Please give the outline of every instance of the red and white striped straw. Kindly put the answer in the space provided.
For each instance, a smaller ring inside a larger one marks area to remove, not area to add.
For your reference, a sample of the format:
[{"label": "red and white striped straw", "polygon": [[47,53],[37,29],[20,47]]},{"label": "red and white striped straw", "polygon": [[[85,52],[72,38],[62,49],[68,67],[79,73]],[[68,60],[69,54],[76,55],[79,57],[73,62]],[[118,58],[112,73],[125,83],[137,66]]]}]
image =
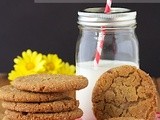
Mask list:
[{"label": "red and white striped straw", "polygon": [[95,67],[98,66],[101,56],[102,50],[103,47],[105,34],[105,30],[101,30],[101,32],[99,33],[97,45],[95,58],[94,61],[94,65]]},{"label": "red and white striped straw", "polygon": [[[94,65],[95,67],[98,66],[101,56],[101,54],[104,42],[104,38],[106,33],[106,30],[103,29],[105,29],[102,25],[101,29],[102,29],[100,33],[99,34],[97,45],[95,58],[94,61]],[[111,10],[111,8],[112,0],[107,0],[106,5],[104,12],[104,13],[108,14]]]},{"label": "red and white striped straw", "polygon": [[107,0],[106,2],[106,6],[104,12],[105,13],[109,13],[111,10],[112,0]]}]

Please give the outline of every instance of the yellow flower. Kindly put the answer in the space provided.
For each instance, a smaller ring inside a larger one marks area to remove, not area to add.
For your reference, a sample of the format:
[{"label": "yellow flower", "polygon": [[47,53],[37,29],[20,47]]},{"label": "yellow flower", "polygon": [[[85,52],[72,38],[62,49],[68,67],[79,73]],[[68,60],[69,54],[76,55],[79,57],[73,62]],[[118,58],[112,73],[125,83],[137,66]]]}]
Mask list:
[{"label": "yellow flower", "polygon": [[48,54],[47,56],[43,55],[43,59],[46,61],[44,66],[45,66],[46,71],[44,72],[55,74],[57,74],[58,69],[60,69],[62,65],[62,60],[56,55],[58,54]]},{"label": "yellow flower", "polygon": [[29,49],[26,51],[22,52],[22,57],[18,56],[18,57],[14,59],[15,66],[14,64],[14,69],[9,75],[9,79],[11,80],[15,80],[13,79],[19,76],[24,76],[26,75],[40,73],[45,71],[45,70],[44,66],[45,62],[42,58],[43,58],[42,55],[43,54],[40,54],[35,51],[33,52]]},{"label": "yellow flower", "polygon": [[37,52],[38,51],[33,51],[33,52],[29,49],[26,51],[22,52],[22,56],[16,56],[18,57],[14,59],[15,66],[14,64],[14,70],[13,70],[8,74],[8,78],[9,80],[13,80],[18,77],[23,76],[29,75],[31,74],[44,73],[61,74],[66,74],[70,75],[75,74],[75,66],[73,65],[69,65],[69,63],[65,63],[59,58],[57,54],[48,54],[47,56]]},{"label": "yellow flower", "polygon": [[59,69],[58,73],[60,74],[64,74],[73,75],[75,74],[75,66],[73,65],[69,65],[69,63],[67,62],[62,64],[64,65]]},{"label": "yellow flower", "polygon": [[23,73],[21,71],[17,71],[13,70],[8,74],[8,79],[10,80],[14,80],[16,78],[20,76],[23,76]]}]

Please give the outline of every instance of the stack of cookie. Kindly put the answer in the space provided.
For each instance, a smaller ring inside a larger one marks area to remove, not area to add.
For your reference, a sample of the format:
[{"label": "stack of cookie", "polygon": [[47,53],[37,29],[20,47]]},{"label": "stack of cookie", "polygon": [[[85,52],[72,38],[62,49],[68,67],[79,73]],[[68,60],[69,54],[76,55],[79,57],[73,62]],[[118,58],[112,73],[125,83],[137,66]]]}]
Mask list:
[{"label": "stack of cookie", "polygon": [[17,78],[13,83],[12,85],[3,86],[0,90],[0,99],[3,100],[2,106],[6,109],[5,113],[5,117],[4,120],[74,120],[81,117],[83,115],[83,111],[79,108],[79,101],[74,98],[76,97],[72,96],[67,95],[71,91],[79,90],[86,87],[88,85],[88,81],[85,77],[81,76],[61,75],[41,74],[37,74],[35,75],[31,75]]}]

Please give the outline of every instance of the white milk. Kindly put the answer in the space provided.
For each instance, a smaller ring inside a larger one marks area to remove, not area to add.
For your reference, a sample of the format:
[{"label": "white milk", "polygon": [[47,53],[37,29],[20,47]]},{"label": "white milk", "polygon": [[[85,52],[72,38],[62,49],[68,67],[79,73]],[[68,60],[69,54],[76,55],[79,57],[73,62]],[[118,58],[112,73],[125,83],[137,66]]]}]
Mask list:
[{"label": "white milk", "polygon": [[132,62],[124,61],[110,60],[101,60],[97,68],[93,66],[93,61],[78,63],[77,62],[76,69],[76,74],[78,75],[82,75],[88,78],[89,82],[88,86],[86,88],[79,91],[77,91],[77,98],[80,102],[80,107],[83,111],[84,113],[82,119],[85,120],[96,120],[96,118],[94,116],[92,109],[92,100],[91,102],[92,96],[92,91],[95,84],[97,80],[100,76],[103,73],[109,69],[115,67],[127,64],[128,65],[132,65],[138,67],[138,65]]}]

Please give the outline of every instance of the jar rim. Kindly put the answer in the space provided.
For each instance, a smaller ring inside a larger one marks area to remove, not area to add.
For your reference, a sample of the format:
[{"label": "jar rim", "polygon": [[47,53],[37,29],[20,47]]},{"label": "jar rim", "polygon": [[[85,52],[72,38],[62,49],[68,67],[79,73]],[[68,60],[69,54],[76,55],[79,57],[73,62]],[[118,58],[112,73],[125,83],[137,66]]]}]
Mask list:
[{"label": "jar rim", "polygon": [[104,29],[105,30],[121,30],[130,29],[134,29],[138,26],[135,25],[131,27],[132,26],[118,27],[110,27],[102,26],[104,27],[96,26],[90,26],[78,25],[78,28],[81,29],[89,29],[100,30]]},{"label": "jar rim", "polygon": [[97,7],[95,8],[89,8],[85,9],[82,11],[78,11],[78,24],[90,26],[109,26],[107,27],[111,26],[115,27],[116,26],[134,26],[136,23],[136,18],[137,12],[135,11],[131,11],[130,9],[124,8],[114,8],[116,7],[111,8],[111,12],[108,14],[103,13],[104,9],[103,7]]}]

